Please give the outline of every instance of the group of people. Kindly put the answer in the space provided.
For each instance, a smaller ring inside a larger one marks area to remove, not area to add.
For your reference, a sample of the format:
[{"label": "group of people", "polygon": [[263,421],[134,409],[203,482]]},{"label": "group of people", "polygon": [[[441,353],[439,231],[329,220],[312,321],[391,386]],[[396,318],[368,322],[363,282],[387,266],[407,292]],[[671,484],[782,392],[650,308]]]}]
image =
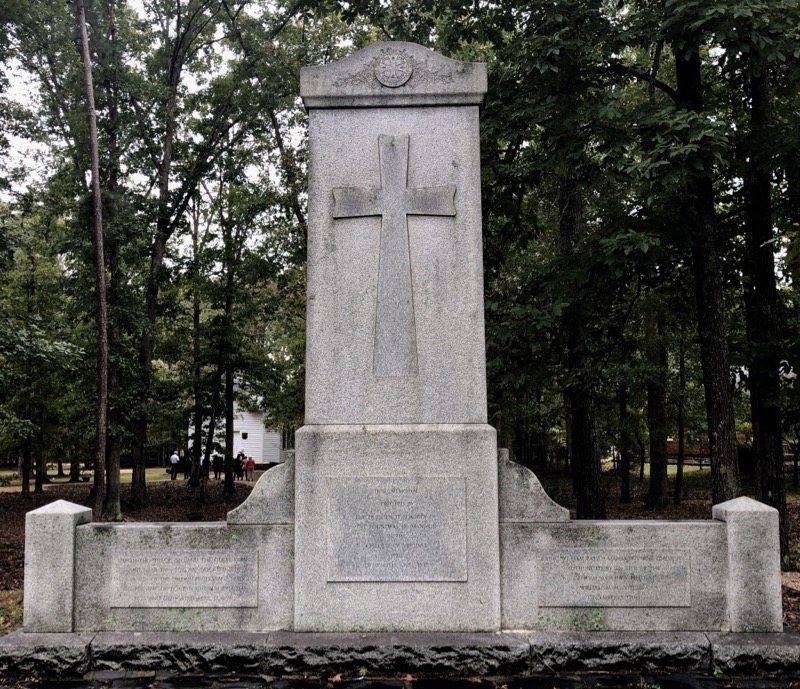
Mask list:
[{"label": "group of people", "polygon": [[[256,464],[254,458],[245,456],[244,452],[240,450],[238,454],[234,459],[234,474],[235,480],[242,480],[253,481]],[[187,452],[182,459],[176,448],[170,457],[170,463],[171,479],[175,481],[182,468],[184,475],[184,479],[188,480],[191,474],[191,459]],[[215,479],[221,479],[224,474],[224,459],[220,454],[214,453],[211,464]],[[203,457],[201,456],[201,466],[203,463]]]},{"label": "group of people", "polygon": [[[253,481],[256,464],[254,458],[245,456],[244,451],[240,451],[234,459],[234,480],[242,480]],[[212,467],[215,479],[219,479],[223,477],[224,471],[224,459],[220,454],[215,454],[212,463]]]}]

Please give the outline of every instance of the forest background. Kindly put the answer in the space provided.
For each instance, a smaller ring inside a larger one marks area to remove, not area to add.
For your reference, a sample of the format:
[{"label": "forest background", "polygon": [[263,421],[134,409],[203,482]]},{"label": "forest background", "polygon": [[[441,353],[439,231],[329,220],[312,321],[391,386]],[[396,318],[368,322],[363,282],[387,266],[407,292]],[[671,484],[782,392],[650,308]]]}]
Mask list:
[{"label": "forest background", "polygon": [[[785,458],[800,448],[800,130],[800,6],[796,0],[551,0],[547,3],[465,0],[278,0],[8,0],[0,11],[0,120],[0,462],[21,469],[24,498],[31,472],[40,491],[48,463],[60,462],[76,480],[84,466],[94,466],[95,512],[107,519],[123,519],[119,467],[133,467],[130,506],[148,502],[145,467],[163,463],[174,447],[186,448],[193,460],[193,480],[204,486],[210,452],[226,453],[226,488],[233,489],[233,404],[265,411],[268,427],[289,431],[303,425],[306,207],[306,117],[298,96],[300,67],[330,62],[377,40],[412,40],[455,59],[487,62],[490,86],[481,120],[489,419],[515,459],[538,472],[570,470],[579,519],[604,517],[603,460],[614,457],[622,500],[630,499],[630,475],[646,457],[650,466],[648,503],[655,508],[682,497],[680,470],[673,486],[667,479],[667,438],[675,438],[677,453],[710,455],[714,503],[734,498],[750,480],[757,497],[785,512]],[[782,532],[783,566],[791,566],[785,527]]]}]

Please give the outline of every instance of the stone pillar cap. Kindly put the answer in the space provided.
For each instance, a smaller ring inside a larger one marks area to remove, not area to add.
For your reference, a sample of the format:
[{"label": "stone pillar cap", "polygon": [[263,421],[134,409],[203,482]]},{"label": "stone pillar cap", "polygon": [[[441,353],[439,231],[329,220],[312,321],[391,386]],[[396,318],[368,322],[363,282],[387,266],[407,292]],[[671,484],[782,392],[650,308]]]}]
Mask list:
[{"label": "stone pillar cap", "polygon": [[55,501],[27,513],[28,514],[82,514],[86,512],[91,513],[91,509],[62,499]]},{"label": "stone pillar cap", "polygon": [[775,508],[746,496],[741,496],[722,503],[712,506],[712,513],[713,519],[721,521],[727,521],[727,515],[731,513],[752,512],[778,513]]},{"label": "stone pillar cap", "polygon": [[300,93],[306,108],[388,107],[434,105],[460,105],[481,104],[487,89],[486,64],[463,62],[447,58],[417,44],[397,41],[376,43],[331,64],[301,68]]}]

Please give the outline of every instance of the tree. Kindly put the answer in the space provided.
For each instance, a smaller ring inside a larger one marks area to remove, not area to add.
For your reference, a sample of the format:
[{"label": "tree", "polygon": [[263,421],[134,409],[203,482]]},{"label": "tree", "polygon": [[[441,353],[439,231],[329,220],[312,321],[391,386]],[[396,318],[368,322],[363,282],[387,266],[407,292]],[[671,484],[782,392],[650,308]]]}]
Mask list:
[{"label": "tree", "polygon": [[105,486],[104,473],[106,458],[106,445],[108,353],[105,266],[102,212],[102,200],[100,187],[99,150],[94,99],[94,90],[91,60],[89,52],[89,41],[83,0],[76,0],[76,11],[78,28],[81,39],[81,56],[84,68],[85,97],[89,132],[89,141],[91,168],[91,190],[93,214],[94,246],[96,273],[97,324],[98,355],[97,362],[97,403],[96,426],[96,448],[94,465],[93,510],[95,518],[99,518],[104,500]]}]

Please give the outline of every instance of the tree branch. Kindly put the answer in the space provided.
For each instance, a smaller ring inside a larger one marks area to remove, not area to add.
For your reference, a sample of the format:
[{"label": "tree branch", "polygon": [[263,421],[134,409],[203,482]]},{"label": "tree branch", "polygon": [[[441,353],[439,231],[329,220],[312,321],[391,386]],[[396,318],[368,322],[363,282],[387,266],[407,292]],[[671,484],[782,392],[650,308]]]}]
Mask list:
[{"label": "tree branch", "polygon": [[659,80],[654,78],[649,74],[631,67],[621,66],[618,69],[624,74],[632,77],[639,81],[644,82],[660,90],[671,98],[673,102],[678,103],[677,91],[667,84]]}]

